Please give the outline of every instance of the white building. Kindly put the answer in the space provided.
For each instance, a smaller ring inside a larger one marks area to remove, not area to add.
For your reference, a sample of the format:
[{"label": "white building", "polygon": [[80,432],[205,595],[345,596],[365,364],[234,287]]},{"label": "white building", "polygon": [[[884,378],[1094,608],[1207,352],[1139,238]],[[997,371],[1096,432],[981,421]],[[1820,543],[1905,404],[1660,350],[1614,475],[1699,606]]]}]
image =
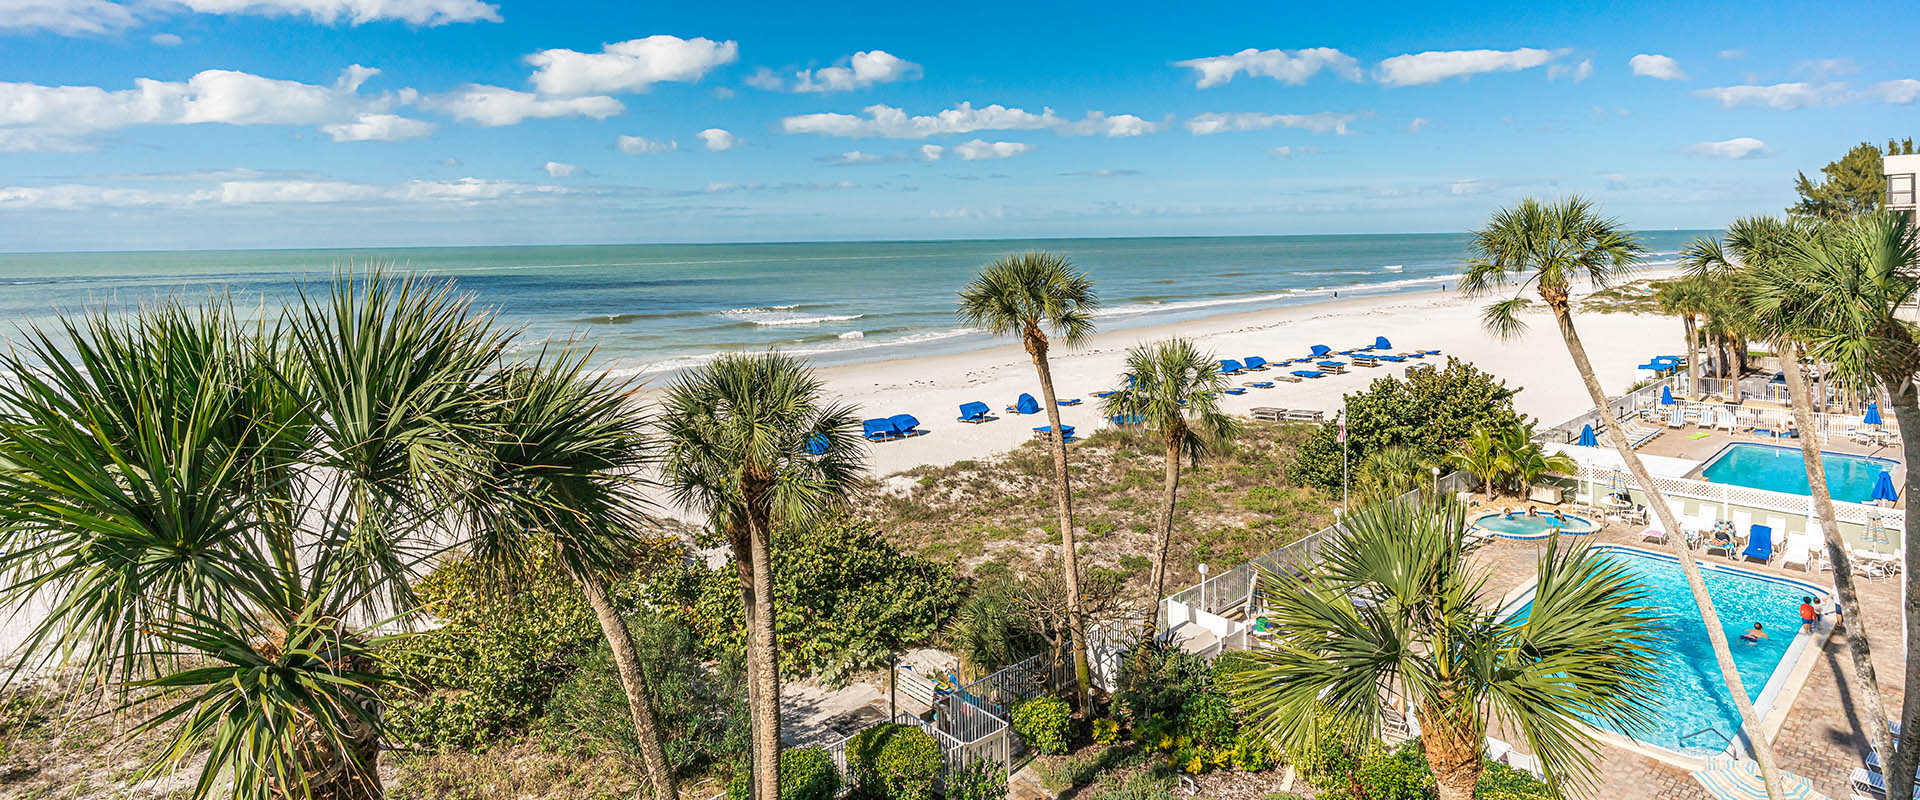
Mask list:
[{"label": "white building", "polygon": [[1904,211],[1912,216],[1920,208],[1920,167],[1920,155],[1891,155],[1883,158],[1883,172],[1887,180],[1886,209]]}]

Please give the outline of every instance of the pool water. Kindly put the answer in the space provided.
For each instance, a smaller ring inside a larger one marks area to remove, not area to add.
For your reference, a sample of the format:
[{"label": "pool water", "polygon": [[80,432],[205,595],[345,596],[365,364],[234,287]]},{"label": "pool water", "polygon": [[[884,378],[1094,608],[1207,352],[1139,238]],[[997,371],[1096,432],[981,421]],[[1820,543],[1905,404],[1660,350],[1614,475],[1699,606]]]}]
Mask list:
[{"label": "pool water", "polygon": [[[1617,731],[1654,746],[1691,755],[1723,753],[1741,722],[1721,674],[1678,561],[1671,557],[1628,548],[1599,547],[1648,589],[1650,604],[1664,610],[1667,624],[1658,662],[1652,723],[1641,731]],[[1798,609],[1802,596],[1813,595],[1819,602],[1827,592],[1808,584],[1718,565],[1702,565],[1703,578],[1720,616],[1737,668],[1750,698],[1758,702],[1771,677],[1781,666],[1799,631]],[[1756,622],[1763,623],[1770,638],[1746,645],[1738,637]],[[1530,595],[1513,619],[1524,619],[1531,609]]]},{"label": "pool water", "polygon": [[1584,518],[1568,515],[1563,526],[1550,516],[1528,517],[1521,513],[1514,514],[1510,519],[1500,512],[1475,519],[1474,524],[1499,536],[1513,538],[1542,538],[1548,535],[1555,526],[1562,526],[1562,533],[1570,535],[1584,535],[1596,529],[1592,522]]},{"label": "pool water", "polygon": [[[1801,495],[1811,494],[1800,448],[1753,443],[1732,443],[1707,463],[1700,474],[1708,481]],[[1822,451],[1822,458],[1828,488],[1834,500],[1863,503],[1871,501],[1873,486],[1880,472],[1896,467],[1896,461]]]}]

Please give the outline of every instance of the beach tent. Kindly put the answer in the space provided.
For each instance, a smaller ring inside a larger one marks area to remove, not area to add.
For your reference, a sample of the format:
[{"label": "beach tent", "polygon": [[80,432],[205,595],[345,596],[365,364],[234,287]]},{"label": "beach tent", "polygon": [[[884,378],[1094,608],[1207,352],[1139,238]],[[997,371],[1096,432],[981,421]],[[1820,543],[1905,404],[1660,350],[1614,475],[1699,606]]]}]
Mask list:
[{"label": "beach tent", "polygon": [[1229,375],[1236,374],[1242,371],[1243,367],[1238,361],[1230,359],[1224,359],[1219,361],[1220,372]]},{"label": "beach tent", "polygon": [[1038,413],[1041,407],[1032,395],[1027,393],[1022,393],[1018,398],[1016,404],[1008,409],[1014,413],[1026,415]]},{"label": "beach tent", "polygon": [[988,421],[990,408],[985,402],[974,401],[959,405],[960,415],[958,421],[975,423]]},{"label": "beach tent", "polygon": [[1392,349],[1392,346],[1387,338],[1383,336],[1377,336],[1372,346],[1372,349],[1381,350],[1385,350]]},{"label": "beach tent", "polygon": [[1898,502],[1898,494],[1889,471],[1883,469],[1879,473],[1873,486],[1871,500],[1877,501]]},{"label": "beach tent", "polygon": [[1598,447],[1597,438],[1591,424],[1583,425],[1577,444],[1580,446],[1587,447]]},{"label": "beach tent", "polygon": [[806,448],[808,454],[813,455],[822,455],[826,453],[829,445],[829,437],[824,433],[820,433],[816,432],[809,435],[807,439]]},{"label": "beach tent", "polygon": [[1663,386],[1661,392],[1660,405],[1674,405],[1675,401],[1673,397],[1669,386]]},{"label": "beach tent", "polygon": [[1321,344],[1317,344],[1310,347],[1310,351],[1311,357],[1316,358],[1325,357],[1333,351],[1328,346]]},{"label": "beach tent", "polygon": [[888,418],[888,422],[892,425],[894,433],[899,436],[911,436],[925,433],[926,432],[917,430],[918,422],[917,418],[909,414],[899,414]]},{"label": "beach tent", "polygon": [[1870,403],[1863,417],[1863,425],[1876,426],[1883,424],[1882,416],[1878,407],[1877,402]]},{"label": "beach tent", "polygon": [[1255,371],[1260,371],[1265,369],[1267,365],[1266,361],[1263,357],[1257,356],[1250,356],[1243,359],[1244,369]]},{"label": "beach tent", "polygon": [[863,437],[870,441],[883,441],[896,437],[892,420],[884,418],[863,420]]}]

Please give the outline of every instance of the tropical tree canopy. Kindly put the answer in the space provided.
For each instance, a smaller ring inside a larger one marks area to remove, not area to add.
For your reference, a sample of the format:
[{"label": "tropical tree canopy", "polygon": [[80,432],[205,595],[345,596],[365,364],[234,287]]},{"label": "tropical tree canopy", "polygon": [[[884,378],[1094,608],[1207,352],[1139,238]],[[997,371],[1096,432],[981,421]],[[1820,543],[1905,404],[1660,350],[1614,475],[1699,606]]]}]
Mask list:
[{"label": "tropical tree canopy", "polygon": [[1065,257],[1052,253],[1032,252],[1000,258],[986,266],[961,290],[957,313],[962,321],[996,335],[1027,337],[1042,333],[1065,344],[1076,345],[1092,335],[1095,328],[1091,312],[1100,305],[1088,274],[1074,268]]},{"label": "tropical tree canopy", "polygon": [[1513,296],[1490,304],[1482,317],[1486,328],[1499,337],[1512,338],[1526,329],[1518,314],[1530,304],[1524,293],[1531,288],[1550,306],[1564,306],[1575,283],[1585,283],[1596,289],[1611,286],[1635,264],[1645,249],[1617,220],[1601,217],[1591,202],[1577,196],[1550,202],[1527,198],[1512,207],[1498,210],[1485,227],[1472,231],[1471,252],[1460,287],[1468,296],[1478,296],[1509,287],[1515,289]]}]

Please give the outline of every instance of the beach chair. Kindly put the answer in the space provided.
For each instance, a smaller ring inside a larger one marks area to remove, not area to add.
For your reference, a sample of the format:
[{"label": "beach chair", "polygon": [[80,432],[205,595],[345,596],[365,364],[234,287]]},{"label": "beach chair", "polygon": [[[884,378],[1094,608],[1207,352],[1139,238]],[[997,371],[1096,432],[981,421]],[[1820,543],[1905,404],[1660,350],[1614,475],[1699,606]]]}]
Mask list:
[{"label": "beach chair", "polygon": [[1305,379],[1315,379],[1325,377],[1325,372],[1314,370],[1294,370],[1289,374]]},{"label": "beach chair", "polygon": [[1056,401],[1058,406],[1063,407],[1068,407],[1080,405],[1083,402],[1081,398],[1069,398]]},{"label": "beach chair", "polygon": [[892,427],[896,438],[907,438],[926,434],[929,432],[918,429],[919,421],[913,416],[909,414],[899,414],[891,416],[887,420]]},{"label": "beach chair", "polygon": [[1118,428],[1127,428],[1140,426],[1144,423],[1145,417],[1141,415],[1112,415],[1107,418],[1109,425]]},{"label": "beach chair", "polygon": [[1326,357],[1333,352],[1328,346],[1320,344],[1315,344],[1310,347],[1310,352],[1305,360],[1312,360]]},{"label": "beach chair", "polygon": [[1370,349],[1383,351],[1393,349],[1389,340],[1383,336],[1377,336]]},{"label": "beach chair", "polygon": [[1223,359],[1218,362],[1221,374],[1230,375],[1238,374],[1244,369],[1240,362],[1230,359]]},{"label": "beach chair", "polygon": [[892,421],[886,418],[863,419],[863,436],[866,440],[874,442],[886,441],[897,438]]},{"label": "beach chair", "polygon": [[[1054,432],[1052,426],[1041,426],[1033,428],[1034,438],[1051,441],[1054,437]],[[1076,441],[1075,426],[1061,424],[1062,441],[1069,443]]]},{"label": "beach chair", "polygon": [[1797,568],[1805,572],[1810,572],[1817,540],[1811,533],[1796,533],[1787,535],[1780,566],[1784,568]]},{"label": "beach chair", "polygon": [[1390,354],[1376,354],[1371,357],[1377,360],[1398,363],[1407,361],[1406,357]]},{"label": "beach chair", "polygon": [[1095,397],[1103,399],[1120,393],[1120,390],[1101,390],[1090,393]]},{"label": "beach chair", "polygon": [[1345,363],[1335,361],[1322,361],[1315,364],[1318,369],[1333,374],[1343,374],[1347,371]]},{"label": "beach chair", "polygon": [[1379,366],[1379,359],[1369,356],[1356,355],[1350,358],[1353,366],[1373,368]]},{"label": "beach chair", "polygon": [[1016,403],[1005,408],[1010,413],[1025,415],[1037,414],[1041,409],[1036,399],[1030,394],[1022,393],[1018,398]]},{"label": "beach chair", "polygon": [[1641,535],[1641,541],[1655,543],[1663,544],[1667,541],[1667,536],[1665,532],[1661,530],[1653,528],[1646,528]]},{"label": "beach chair", "polygon": [[1263,358],[1259,356],[1249,356],[1242,359],[1243,369],[1250,371],[1264,371],[1267,367],[1267,361]]},{"label": "beach chair", "polygon": [[1741,555],[1742,559],[1750,561],[1757,559],[1759,563],[1766,564],[1770,562],[1773,554],[1773,530],[1765,525],[1752,525],[1749,530],[1749,540]]},{"label": "beach chair", "polygon": [[1324,413],[1318,410],[1300,409],[1292,409],[1284,412],[1284,418],[1289,421],[1297,421],[1318,423],[1324,421]]},{"label": "beach chair", "polygon": [[1284,408],[1264,407],[1253,407],[1250,412],[1253,419],[1267,421],[1281,421],[1286,411]]},{"label": "beach chair", "polygon": [[1245,384],[1250,387],[1262,389],[1269,389],[1274,387],[1274,383],[1270,381],[1256,381]]},{"label": "beach chair", "polygon": [[990,407],[984,402],[973,401],[959,405],[960,416],[956,419],[961,422],[977,424],[992,421],[998,418],[990,416]]},{"label": "beach chair", "polygon": [[1291,373],[1273,375],[1275,380],[1284,382],[1295,383],[1301,382],[1303,378]]},{"label": "beach chair", "polygon": [[1237,396],[1245,394],[1246,390],[1244,388],[1234,387],[1223,390],[1225,394]]}]

